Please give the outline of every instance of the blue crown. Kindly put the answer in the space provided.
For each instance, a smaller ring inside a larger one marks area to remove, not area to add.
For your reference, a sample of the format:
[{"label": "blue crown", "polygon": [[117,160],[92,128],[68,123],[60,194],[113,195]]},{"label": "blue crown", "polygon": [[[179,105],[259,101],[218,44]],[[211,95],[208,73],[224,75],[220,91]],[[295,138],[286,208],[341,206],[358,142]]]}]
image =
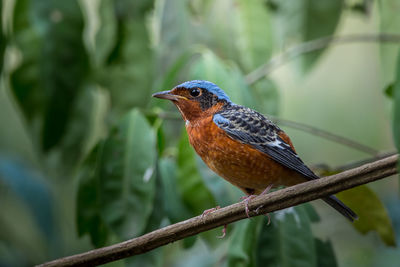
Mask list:
[{"label": "blue crown", "polygon": [[188,81],[176,86],[176,88],[181,87],[187,88],[189,89],[197,87],[200,88],[207,90],[217,96],[219,99],[229,101],[227,102],[231,102],[230,98],[226,95],[224,91],[221,89],[215,84],[211,82],[203,80],[191,80],[193,81]]}]

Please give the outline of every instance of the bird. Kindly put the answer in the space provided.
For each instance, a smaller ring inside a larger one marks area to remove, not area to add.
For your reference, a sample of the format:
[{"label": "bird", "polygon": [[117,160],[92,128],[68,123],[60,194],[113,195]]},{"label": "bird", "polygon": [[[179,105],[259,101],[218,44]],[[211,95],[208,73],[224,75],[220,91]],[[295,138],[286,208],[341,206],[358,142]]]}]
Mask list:
[{"label": "bird", "polygon": [[[162,91],[151,95],[157,98],[169,100],[177,107],[184,121],[190,144],[210,169],[233,185],[237,187],[245,193],[245,211],[249,218],[248,201],[254,196],[267,193],[271,188],[277,188],[283,186],[291,186],[319,178],[298,156],[291,140],[287,134],[268,118],[255,110],[233,103],[225,92],[214,83],[204,80],[193,80],[182,83],[167,91]],[[351,221],[358,219],[357,214],[333,195],[321,199]]]}]

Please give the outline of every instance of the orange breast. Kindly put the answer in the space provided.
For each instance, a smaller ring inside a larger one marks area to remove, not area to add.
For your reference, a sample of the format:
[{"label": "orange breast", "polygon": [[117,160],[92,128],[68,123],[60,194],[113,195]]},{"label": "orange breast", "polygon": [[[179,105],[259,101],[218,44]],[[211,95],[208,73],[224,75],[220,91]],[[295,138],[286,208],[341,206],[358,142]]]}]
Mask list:
[{"label": "orange breast", "polygon": [[186,125],[190,143],[209,168],[225,179],[245,192],[252,190],[257,194],[261,193],[265,188],[272,184],[274,187],[294,185],[306,181],[301,175],[294,171],[287,168],[271,159],[269,156],[251,147],[251,146],[232,139],[221,129],[213,123],[211,115],[205,118],[200,119]]}]

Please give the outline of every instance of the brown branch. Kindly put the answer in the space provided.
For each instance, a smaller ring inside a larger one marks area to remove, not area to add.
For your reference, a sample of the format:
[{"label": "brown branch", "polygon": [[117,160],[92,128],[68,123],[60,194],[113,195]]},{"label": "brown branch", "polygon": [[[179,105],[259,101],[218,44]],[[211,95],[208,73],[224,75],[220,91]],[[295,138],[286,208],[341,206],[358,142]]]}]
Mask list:
[{"label": "brown branch", "polygon": [[[103,264],[146,252],[175,241],[227,224],[246,218],[246,215],[243,203],[238,203],[219,209],[211,213],[204,217],[198,216],[151,232],[142,236],[113,245],[93,250],[83,253],[59,259],[39,265],[43,267],[48,266],[89,266]],[[300,184],[257,197],[251,200],[249,204],[250,216],[255,216],[283,209],[326,196],[360,185],[368,183],[397,173],[397,165],[398,155],[394,155],[389,157],[334,175]],[[259,212],[257,215],[254,210],[258,208]]]},{"label": "brown branch", "polygon": [[332,36],[324,37],[299,44],[300,45],[295,46],[272,58],[270,61],[259,67],[247,75],[246,76],[246,80],[248,84],[252,84],[256,82],[283,65],[289,61],[303,54],[309,53],[315,51],[320,50],[332,44],[344,44],[362,42],[366,43],[369,42],[392,43],[400,43],[400,34],[379,33],[381,34],[352,34],[341,36]]}]

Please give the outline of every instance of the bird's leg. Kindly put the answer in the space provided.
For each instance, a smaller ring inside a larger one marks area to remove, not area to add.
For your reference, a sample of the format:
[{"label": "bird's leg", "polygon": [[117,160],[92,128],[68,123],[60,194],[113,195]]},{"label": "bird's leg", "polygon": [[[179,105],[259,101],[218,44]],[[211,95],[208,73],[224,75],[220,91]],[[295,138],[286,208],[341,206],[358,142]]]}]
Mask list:
[{"label": "bird's leg", "polygon": [[245,205],[245,211],[248,218],[250,218],[249,213],[249,209],[248,205],[250,200],[258,195],[251,194],[253,195],[249,195],[241,197],[240,199],[242,199]]},{"label": "bird's leg", "polygon": [[226,223],[223,227],[222,231],[222,235],[221,236],[217,236],[217,238],[221,239],[225,237],[226,235],[227,228],[227,224]]},{"label": "bird's leg", "polygon": [[[244,200],[243,201],[245,205],[245,211],[248,218],[250,218],[249,213],[249,206],[248,208],[249,201],[253,198],[257,196],[258,195],[253,194],[249,194],[248,196],[244,196],[240,198]],[[268,193],[270,191],[273,186],[273,184],[272,184],[266,187],[259,195],[263,195]],[[256,211],[258,214],[258,210],[264,206],[261,206],[257,208]],[[269,215],[268,216],[269,218]]]},{"label": "bird's leg", "polygon": [[217,206],[215,207],[210,209],[204,210],[201,216],[202,219],[205,215],[206,215],[219,209],[220,207],[221,206]]},{"label": "bird's leg", "polygon": [[[203,212],[201,216],[201,218],[202,218],[208,214],[217,210],[221,207],[220,206],[216,206],[215,208],[208,209],[204,211]],[[217,236],[217,238],[221,239],[225,237],[226,235],[227,229],[227,225],[226,223],[223,227],[222,231],[222,235],[221,236]]]},{"label": "bird's leg", "polygon": [[[262,195],[266,194],[270,191],[273,186],[273,184],[269,185],[260,195]],[[269,213],[265,213],[267,214],[263,214],[268,217],[268,221],[267,225],[269,225],[271,223],[271,219]],[[259,213],[259,209],[263,207],[263,205],[259,206],[256,210],[257,215]]]}]

